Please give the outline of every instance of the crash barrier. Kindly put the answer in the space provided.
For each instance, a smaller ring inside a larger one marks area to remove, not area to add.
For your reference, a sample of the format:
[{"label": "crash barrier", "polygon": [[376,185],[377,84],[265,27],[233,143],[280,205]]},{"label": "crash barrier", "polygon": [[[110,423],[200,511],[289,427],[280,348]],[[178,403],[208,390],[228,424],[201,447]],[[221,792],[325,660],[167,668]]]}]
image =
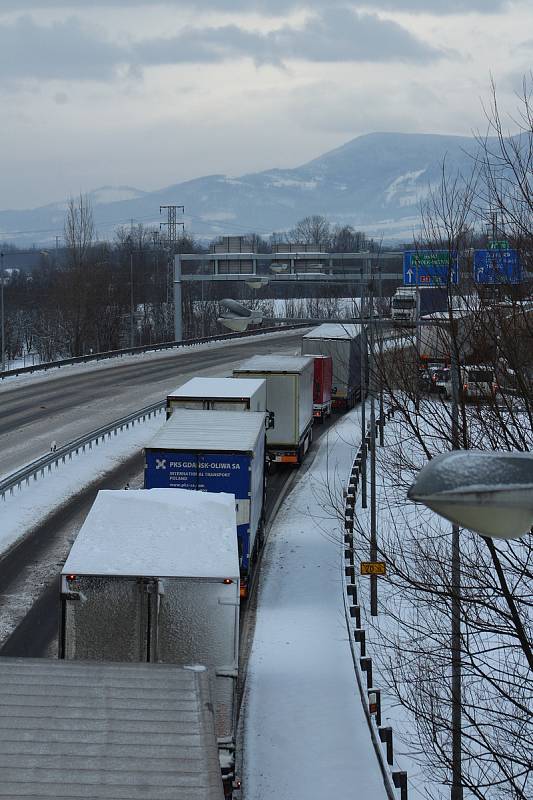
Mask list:
[{"label": "crash barrier", "polygon": [[101,352],[49,362],[6,370],[0,373],[0,379],[13,376],[40,371],[46,371],[53,368],[108,359],[137,354],[172,349],[184,348],[200,344],[243,338],[287,330],[293,330],[310,327],[308,322],[261,328],[248,331],[231,333],[156,344]]},{"label": "crash barrier", "polygon": [[53,467],[58,467],[60,463],[65,464],[67,459],[71,460],[73,456],[91,449],[112,436],[116,436],[121,431],[163,412],[166,407],[166,401],[160,401],[112,422],[70,442],[63,446],[57,448],[53,442],[50,453],[44,455],[0,481],[0,495],[3,501],[8,493],[12,495],[16,488],[20,489],[23,484],[29,485],[31,479],[36,481],[39,476],[44,477],[45,473],[50,473]]},{"label": "crash barrier", "polygon": [[[394,758],[394,739],[392,726],[382,726],[381,701],[381,689],[374,684],[373,664],[372,658],[367,651],[366,631],[362,626],[355,567],[354,526],[355,506],[362,464],[369,447],[374,446],[379,434],[379,424],[376,423],[373,442],[370,428],[355,457],[345,494],[344,521],[344,550],[345,598],[345,614],[355,672],[364,710],[383,777],[388,800],[398,800],[398,796],[394,790],[400,789],[399,799],[408,800],[407,772],[398,768]],[[384,423],[394,417],[394,409],[389,409],[385,414]]]}]

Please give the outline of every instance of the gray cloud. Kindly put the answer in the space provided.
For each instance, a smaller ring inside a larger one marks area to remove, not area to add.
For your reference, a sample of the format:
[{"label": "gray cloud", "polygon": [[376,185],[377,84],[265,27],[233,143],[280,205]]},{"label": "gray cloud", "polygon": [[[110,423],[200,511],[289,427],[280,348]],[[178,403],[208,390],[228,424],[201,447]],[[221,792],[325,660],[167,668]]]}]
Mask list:
[{"label": "gray cloud", "polygon": [[137,46],[134,50],[142,63],[162,64],[185,62],[214,62],[246,56],[254,59],[256,63],[280,64],[289,59],[294,58],[318,62],[362,61],[385,62],[396,60],[420,62],[434,59],[442,54],[415,38],[406,30],[394,22],[381,20],[374,15],[354,13],[344,8],[332,8],[324,16],[312,19],[302,28],[286,27],[264,34],[245,31],[233,25],[200,29],[188,28],[175,37],[148,41]]},{"label": "gray cloud", "polygon": [[113,74],[122,53],[114,46],[106,42],[95,33],[87,31],[74,18],[45,27],[38,25],[28,16],[22,16],[12,23],[0,26],[0,74],[4,80],[29,78],[52,79],[62,79],[66,78],[108,80]]},{"label": "gray cloud", "polygon": [[321,17],[314,18],[301,28],[285,26],[278,30],[265,33],[247,31],[235,25],[202,28],[188,27],[173,37],[148,39],[127,47],[106,41],[104,30],[88,28],[74,18],[47,26],[40,26],[28,16],[19,17],[15,22],[0,26],[0,73],[4,80],[29,78],[40,79],[111,80],[119,66],[127,67],[129,76],[140,76],[142,67],[183,63],[212,63],[247,57],[259,64],[269,63],[279,65],[292,58],[318,62],[363,61],[388,62],[397,60],[415,62],[429,61],[443,55],[416,38],[395,22],[383,20],[369,14],[358,14],[343,8],[333,8]]},{"label": "gray cloud", "polygon": [[[402,11],[433,14],[439,16],[474,12],[490,14],[500,12],[509,6],[509,0],[346,0],[345,5],[364,9]],[[298,8],[321,9],[328,9],[330,4],[327,0],[202,0],[201,6],[203,11],[243,12],[258,11],[268,15],[283,14]],[[198,4],[193,0],[156,0],[152,3],[147,0],[92,0],[91,6],[100,6],[122,8],[132,8],[145,7],[153,11],[155,5],[173,7],[177,10],[184,7],[198,9]],[[39,9],[69,9],[73,11],[80,8],[87,9],[87,0],[24,0],[24,10]],[[20,1],[13,0],[0,0],[0,11],[20,11]]]}]

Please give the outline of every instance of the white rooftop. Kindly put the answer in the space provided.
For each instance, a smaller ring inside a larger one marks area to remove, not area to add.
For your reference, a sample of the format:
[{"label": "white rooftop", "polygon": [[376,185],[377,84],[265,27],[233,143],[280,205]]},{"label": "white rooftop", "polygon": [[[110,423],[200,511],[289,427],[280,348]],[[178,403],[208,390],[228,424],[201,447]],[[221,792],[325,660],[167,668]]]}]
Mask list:
[{"label": "white rooftop", "polygon": [[178,398],[219,398],[223,399],[244,398],[250,398],[259,390],[264,383],[263,379],[220,377],[195,377],[170,392],[168,396]]},{"label": "white rooftop", "polygon": [[324,323],[315,328],[311,331],[303,336],[303,338],[310,339],[355,339],[361,332],[361,325],[348,323]]},{"label": "white rooftop", "polygon": [[259,437],[264,435],[265,416],[263,412],[205,410],[192,410],[176,408],[169,419],[146,445],[145,449],[155,450],[166,449],[185,451],[234,452],[254,452]]},{"label": "white rooftop", "polygon": [[236,528],[235,496],[222,493],[209,493],[173,488],[144,490],[104,490],[100,491],[73,545],[63,569],[64,574],[120,576],[234,578],[239,577],[239,563]]},{"label": "white rooftop", "polygon": [[261,373],[302,373],[314,359],[306,356],[295,356],[273,355],[262,355],[254,356],[244,361],[233,371],[240,373],[244,372]]}]

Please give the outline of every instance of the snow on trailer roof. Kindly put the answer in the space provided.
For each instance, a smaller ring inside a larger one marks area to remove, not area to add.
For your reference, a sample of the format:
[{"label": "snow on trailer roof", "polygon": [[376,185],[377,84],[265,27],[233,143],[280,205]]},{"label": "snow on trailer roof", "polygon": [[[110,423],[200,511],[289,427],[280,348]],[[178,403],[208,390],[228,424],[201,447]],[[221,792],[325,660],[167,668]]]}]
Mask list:
[{"label": "snow on trailer roof", "polygon": [[313,360],[307,356],[260,355],[249,358],[243,362],[233,371],[239,373],[245,372],[260,373],[302,373],[309,365]]},{"label": "snow on trailer roof", "polygon": [[2,767],[0,798],[86,798],[144,800],[148,798],[171,797],[175,800],[224,800],[213,717],[207,710],[210,699],[206,671],[166,664],[112,663],[0,657],[0,760]]},{"label": "snow on trailer roof", "polygon": [[63,569],[62,574],[121,576],[219,578],[229,577],[239,579],[239,562],[236,531],[235,499],[233,495],[222,493],[209,493],[176,488],[158,489],[145,490],[101,490],[76,538]]},{"label": "snow on trailer roof", "polygon": [[349,323],[344,324],[340,323],[326,323],[320,325],[302,337],[306,339],[353,339],[360,335],[361,331],[361,325]]},{"label": "snow on trailer roof", "polygon": [[254,453],[260,436],[264,436],[265,412],[198,410],[192,410],[176,408],[169,419],[146,445],[144,450],[164,450],[218,452],[237,452]]},{"label": "snow on trailer roof", "polygon": [[251,398],[264,382],[264,379],[221,377],[194,377],[169,393],[168,397],[183,398],[219,398],[223,399],[242,398]]}]

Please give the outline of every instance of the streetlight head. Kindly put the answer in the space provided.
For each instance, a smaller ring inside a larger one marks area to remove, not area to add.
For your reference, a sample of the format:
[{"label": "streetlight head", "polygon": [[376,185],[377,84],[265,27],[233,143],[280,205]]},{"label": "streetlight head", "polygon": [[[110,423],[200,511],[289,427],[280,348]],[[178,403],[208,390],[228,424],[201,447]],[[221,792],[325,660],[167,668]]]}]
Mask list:
[{"label": "streetlight head", "polygon": [[408,499],[423,504],[441,516],[463,527],[476,531],[482,535],[500,539],[514,539],[524,535],[530,531],[533,524],[533,454],[523,453],[490,452],[473,450],[458,450],[442,454],[432,459],[420,472],[408,492]]},{"label": "streetlight head", "polygon": [[269,282],[269,278],[259,278],[257,279],[253,279],[246,281],[247,286],[253,289],[259,289],[267,286]]}]

